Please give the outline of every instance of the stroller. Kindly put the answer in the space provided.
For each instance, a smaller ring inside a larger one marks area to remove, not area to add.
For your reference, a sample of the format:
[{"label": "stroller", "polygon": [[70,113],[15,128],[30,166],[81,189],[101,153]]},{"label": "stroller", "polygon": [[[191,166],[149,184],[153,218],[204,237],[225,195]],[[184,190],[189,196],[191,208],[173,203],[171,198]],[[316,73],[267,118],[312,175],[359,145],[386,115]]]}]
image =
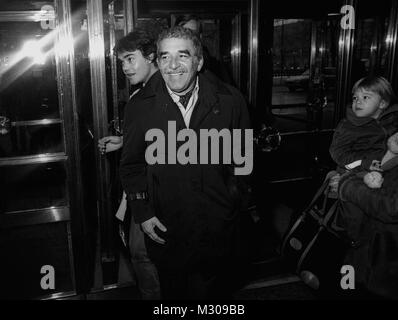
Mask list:
[{"label": "stroller", "polygon": [[340,206],[340,201],[337,197],[337,193],[331,192],[330,179],[337,173],[334,171],[329,172],[321,186],[310,203],[298,218],[284,237],[282,242],[281,251],[282,256],[289,266],[293,267],[295,273],[312,289],[329,292],[340,288],[341,274],[345,254],[350,246],[350,241],[346,236],[344,230],[338,227],[335,222]]}]

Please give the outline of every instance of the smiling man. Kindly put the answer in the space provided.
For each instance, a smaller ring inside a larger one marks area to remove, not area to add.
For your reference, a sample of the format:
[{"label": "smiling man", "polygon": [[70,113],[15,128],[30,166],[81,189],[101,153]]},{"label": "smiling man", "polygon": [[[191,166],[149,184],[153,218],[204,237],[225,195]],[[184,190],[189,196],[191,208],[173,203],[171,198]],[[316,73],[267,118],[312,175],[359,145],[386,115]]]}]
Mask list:
[{"label": "smiling man", "polygon": [[195,45],[192,40],[188,41],[182,38],[167,38],[161,41],[159,49],[159,62],[162,75],[169,89],[174,93],[180,96],[185,94],[194,88],[196,76],[197,73],[201,68],[203,64],[203,59],[201,50],[198,44]]},{"label": "smiling man", "polygon": [[235,165],[231,164],[200,164],[184,163],[148,164],[145,159],[145,152],[150,143],[145,140],[145,135],[153,129],[163,130],[168,145],[173,144],[178,147],[184,143],[168,132],[169,123],[174,122],[177,133],[189,127],[198,135],[201,129],[231,130],[236,129],[248,129],[250,125],[249,117],[244,98],[236,89],[220,81],[211,81],[203,74],[199,74],[203,64],[202,45],[197,35],[190,30],[182,27],[174,27],[161,33],[157,43],[158,65],[161,72],[155,74],[138,94],[134,96],[132,107],[128,109],[125,118],[125,145],[121,161],[120,176],[136,222],[140,223],[147,236],[145,240],[150,258],[156,265],[159,272],[162,296],[167,299],[196,299],[213,297],[224,298],[228,287],[237,277],[231,272],[239,261],[236,248],[240,209],[242,208],[242,198],[248,189],[241,179],[233,174]]}]

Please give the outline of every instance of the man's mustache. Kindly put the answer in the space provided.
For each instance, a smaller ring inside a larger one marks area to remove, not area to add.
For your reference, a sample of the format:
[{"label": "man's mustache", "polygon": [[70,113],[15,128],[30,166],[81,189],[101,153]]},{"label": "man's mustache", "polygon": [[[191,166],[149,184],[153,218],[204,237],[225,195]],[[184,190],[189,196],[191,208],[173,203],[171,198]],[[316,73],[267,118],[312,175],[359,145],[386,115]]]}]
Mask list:
[{"label": "man's mustache", "polygon": [[179,69],[177,70],[167,70],[166,69],[165,74],[170,74],[183,73],[187,73],[187,70],[183,69]]}]

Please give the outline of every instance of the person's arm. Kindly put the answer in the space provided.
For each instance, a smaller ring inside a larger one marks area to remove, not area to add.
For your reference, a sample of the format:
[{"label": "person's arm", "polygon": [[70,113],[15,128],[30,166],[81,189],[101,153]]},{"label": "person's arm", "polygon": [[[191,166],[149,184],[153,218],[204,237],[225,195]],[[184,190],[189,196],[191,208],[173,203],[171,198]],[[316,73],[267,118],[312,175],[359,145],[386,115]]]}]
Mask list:
[{"label": "person's arm", "polygon": [[120,175],[122,186],[126,193],[126,197],[131,211],[134,217],[135,222],[141,224],[145,233],[153,240],[161,244],[166,242],[157,236],[154,229],[156,227],[165,232],[166,228],[163,226],[155,215],[151,202],[148,196],[147,165],[145,158],[146,143],[145,140],[145,133],[141,124],[145,120],[139,109],[134,106],[134,104],[127,107],[124,122],[126,124],[124,130],[124,145],[120,165]]},{"label": "person's arm", "polygon": [[353,139],[352,134],[349,133],[349,129],[347,127],[346,121],[345,119],[340,122],[335,131],[331,145],[329,150],[332,158],[338,165],[347,169],[353,169],[357,167],[361,167],[363,169],[368,170],[372,168],[372,163],[376,160],[381,160],[381,155],[377,152],[365,146],[362,148],[357,148],[356,144],[359,142],[355,139]]},{"label": "person's arm", "polygon": [[[339,184],[339,198],[343,201],[351,202],[359,207],[363,212],[372,217],[385,223],[398,223],[398,180],[394,178],[386,179],[380,189],[370,189],[363,181],[362,174],[348,173],[350,174],[343,175]],[[395,168],[395,173],[391,171],[387,174],[395,174],[395,178],[398,173]]]},{"label": "person's arm", "polygon": [[121,157],[120,166],[120,176],[122,186],[126,193],[126,197],[133,214],[136,222],[140,223],[154,216],[153,212],[150,208],[147,192],[148,188],[146,172],[147,172],[145,157],[145,151],[146,147],[145,138],[145,134],[140,123],[140,117],[142,119],[142,113],[130,102],[126,109],[124,121],[125,125],[123,142],[124,146]]}]

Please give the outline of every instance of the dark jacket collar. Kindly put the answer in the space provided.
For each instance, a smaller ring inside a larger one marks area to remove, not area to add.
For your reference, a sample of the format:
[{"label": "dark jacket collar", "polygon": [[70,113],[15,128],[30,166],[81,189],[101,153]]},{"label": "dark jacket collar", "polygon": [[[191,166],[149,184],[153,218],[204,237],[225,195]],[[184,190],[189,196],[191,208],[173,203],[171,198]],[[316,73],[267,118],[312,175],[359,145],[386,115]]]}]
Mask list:
[{"label": "dark jacket collar", "polygon": [[162,79],[160,72],[160,71],[155,72],[146,84],[145,87],[142,88],[140,92],[142,98],[146,99],[147,98],[155,96],[158,88],[161,83]]},{"label": "dark jacket collar", "polygon": [[[368,117],[357,117],[350,106],[350,107],[347,108],[346,116],[349,122],[350,121],[353,125],[358,126],[362,126],[367,124],[375,120],[374,118]],[[377,120],[381,119],[387,115],[394,112],[398,112],[398,104],[393,104],[384,110],[381,114]]]}]

